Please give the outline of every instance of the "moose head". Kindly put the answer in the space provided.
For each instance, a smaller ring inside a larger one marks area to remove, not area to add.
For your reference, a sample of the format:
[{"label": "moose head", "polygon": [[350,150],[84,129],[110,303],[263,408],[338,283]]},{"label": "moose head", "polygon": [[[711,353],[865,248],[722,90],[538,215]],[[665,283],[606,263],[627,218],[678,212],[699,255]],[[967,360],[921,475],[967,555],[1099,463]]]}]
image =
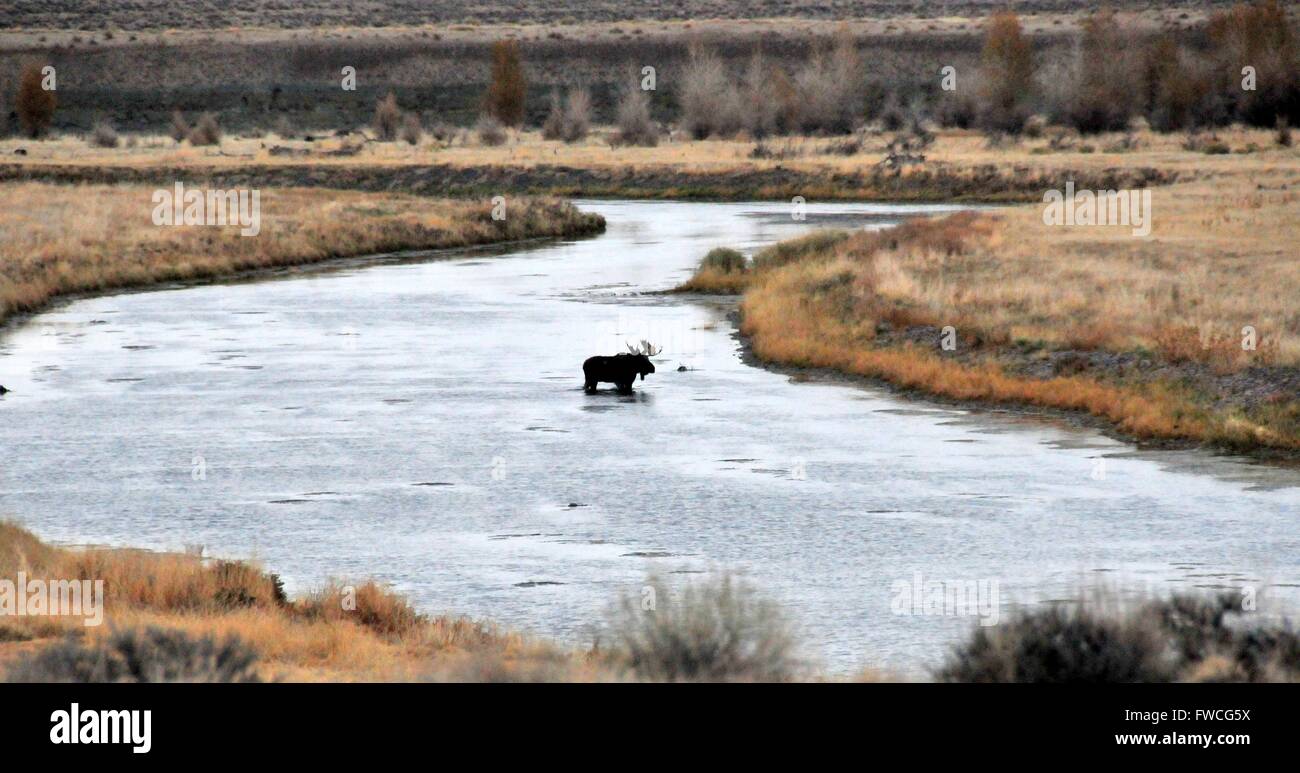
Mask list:
[{"label": "moose head", "polygon": [[655,367],[649,358],[657,355],[662,352],[662,347],[656,347],[646,340],[642,339],[638,345],[626,344],[628,354],[636,360],[637,371],[643,382],[646,375],[655,372]]}]

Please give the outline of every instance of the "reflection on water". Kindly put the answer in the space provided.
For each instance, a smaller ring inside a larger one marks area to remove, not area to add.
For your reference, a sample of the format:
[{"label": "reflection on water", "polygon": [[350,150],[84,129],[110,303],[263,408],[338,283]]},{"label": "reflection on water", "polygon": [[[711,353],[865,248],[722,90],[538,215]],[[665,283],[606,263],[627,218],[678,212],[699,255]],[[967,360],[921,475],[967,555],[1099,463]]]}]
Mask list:
[{"label": "reflection on water", "polygon": [[[467,253],[436,261],[370,260],[289,278],[88,299],[40,316],[7,335],[0,347],[0,382],[16,391],[0,399],[0,510],[54,540],[173,548],[203,542],[213,554],[259,557],[298,590],[331,576],[375,576],[394,583],[428,611],[460,611],[577,642],[588,642],[613,597],[655,571],[676,579],[724,567],[742,570],[792,610],[816,654],[834,670],[869,664],[916,672],[972,627],[975,618],[894,614],[895,582],[997,582],[1003,612],[1098,585],[1138,592],[1258,584],[1267,595],[1294,599],[1300,582],[1297,474],[1194,453],[1143,453],[1098,435],[1020,417],[939,408],[856,387],[792,382],[740,362],[726,305],[642,293],[674,285],[714,245],[751,249],[820,225],[875,227],[926,207],[811,206],[805,222],[791,221],[788,205],[587,202],[610,221],[603,237],[503,253]],[[656,370],[632,396],[582,393],[581,362],[643,337],[665,347]]]}]

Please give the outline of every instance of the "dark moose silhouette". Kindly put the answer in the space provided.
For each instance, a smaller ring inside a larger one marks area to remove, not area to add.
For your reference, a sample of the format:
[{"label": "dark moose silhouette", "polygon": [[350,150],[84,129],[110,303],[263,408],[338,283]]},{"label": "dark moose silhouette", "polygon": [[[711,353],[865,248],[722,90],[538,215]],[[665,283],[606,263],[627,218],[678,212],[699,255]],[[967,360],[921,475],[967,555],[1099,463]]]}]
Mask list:
[{"label": "dark moose silhouette", "polygon": [[591,394],[596,392],[598,384],[602,382],[615,384],[620,394],[631,394],[632,385],[639,374],[643,381],[646,375],[655,372],[655,367],[649,358],[660,353],[662,348],[656,348],[646,341],[642,341],[639,347],[628,346],[629,351],[612,356],[592,356],[583,363],[586,393]]}]

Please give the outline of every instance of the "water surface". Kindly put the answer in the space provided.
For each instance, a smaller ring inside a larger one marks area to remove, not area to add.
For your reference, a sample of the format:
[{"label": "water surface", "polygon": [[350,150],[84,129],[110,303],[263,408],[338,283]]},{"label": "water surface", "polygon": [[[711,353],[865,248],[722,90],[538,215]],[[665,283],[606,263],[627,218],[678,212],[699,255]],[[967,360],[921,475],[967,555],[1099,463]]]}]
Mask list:
[{"label": "water surface", "polygon": [[[0,514],[15,517],[47,539],[175,549],[202,543],[210,554],[260,558],[298,591],[332,576],[377,577],[408,593],[424,610],[466,613],[576,643],[590,642],[612,599],[654,571],[678,581],[725,568],[741,571],[789,608],[813,654],[837,672],[871,664],[918,674],[975,624],[971,616],[898,615],[891,608],[895,581],[998,582],[1001,613],[1099,586],[1146,593],[1252,584],[1271,597],[1295,600],[1300,582],[1300,474],[1192,452],[1144,453],[1095,433],[1028,419],[943,408],[853,386],[801,383],[742,363],[725,305],[644,294],[682,281],[708,248],[727,245],[747,250],[820,226],[875,227],[933,207],[813,205],[806,221],[794,221],[786,204],[582,202],[608,218],[607,234],[587,240],[413,261],[369,261],[282,279],[100,297],[57,308],[9,332],[0,344],[0,381],[16,391],[0,400]],[[643,337],[665,346],[657,370],[631,397],[581,392],[581,361]]]}]

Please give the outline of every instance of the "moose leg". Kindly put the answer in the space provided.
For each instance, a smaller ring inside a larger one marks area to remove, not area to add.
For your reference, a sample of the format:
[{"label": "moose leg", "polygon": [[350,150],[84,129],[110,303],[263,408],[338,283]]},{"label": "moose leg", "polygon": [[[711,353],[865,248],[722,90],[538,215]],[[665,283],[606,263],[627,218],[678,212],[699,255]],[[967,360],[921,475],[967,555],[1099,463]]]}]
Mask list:
[{"label": "moose leg", "polygon": [[586,394],[592,394],[596,393],[597,389],[597,382],[591,381],[587,381],[584,387]]},{"label": "moose leg", "polygon": [[616,385],[617,389],[620,394],[632,394],[632,386],[631,382],[618,382]]}]

